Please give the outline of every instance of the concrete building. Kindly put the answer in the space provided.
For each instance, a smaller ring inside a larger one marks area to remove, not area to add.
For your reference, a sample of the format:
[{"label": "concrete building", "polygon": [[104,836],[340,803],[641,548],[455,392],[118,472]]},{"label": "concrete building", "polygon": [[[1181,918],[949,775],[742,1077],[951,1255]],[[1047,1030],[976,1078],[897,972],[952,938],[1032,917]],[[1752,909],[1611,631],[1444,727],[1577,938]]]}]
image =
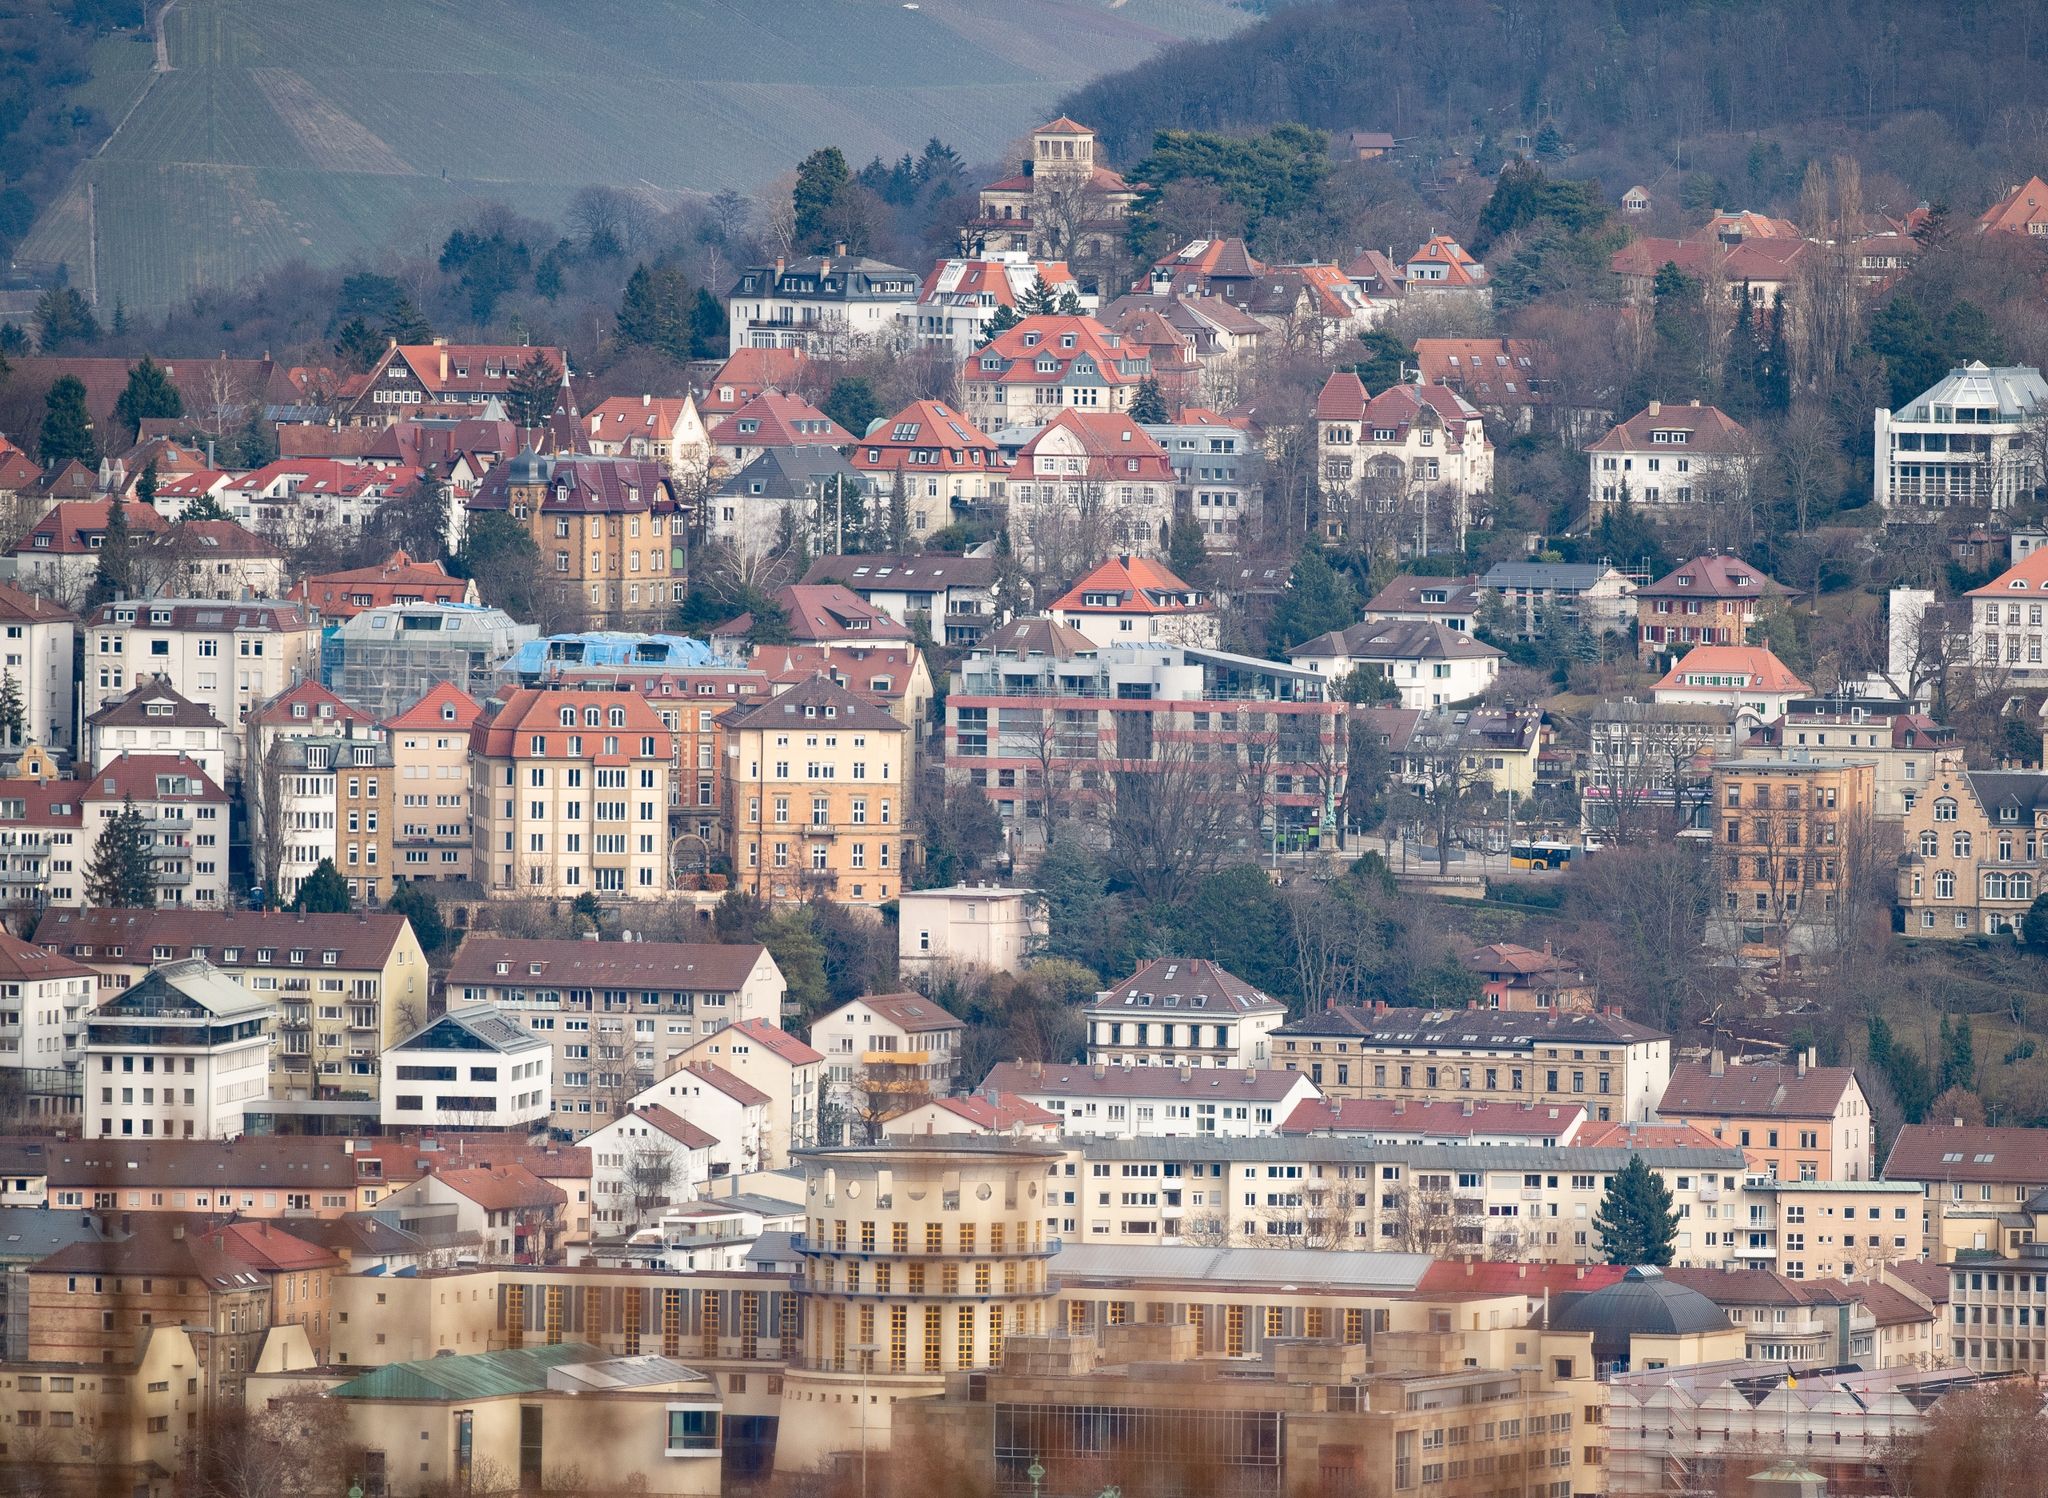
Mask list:
[{"label": "concrete building", "polygon": [[711,1181],[713,1153],[721,1148],[719,1139],[662,1104],[638,1104],[585,1137],[584,1144],[592,1156],[592,1233],[600,1240],[623,1239],[664,1218],[671,1208],[695,1200]]},{"label": "concrete building", "polygon": [[[931,638],[951,646],[972,646],[987,630],[1006,621],[1007,615],[998,616],[996,596],[997,559],[991,554],[956,556],[948,554],[866,553],[818,557],[801,579],[803,587],[838,584],[897,623],[907,626],[921,620]],[[986,553],[990,548],[977,546],[975,552]]]},{"label": "concrete building", "polygon": [[899,969],[907,974],[933,972],[951,966],[982,968],[1000,972],[1016,972],[1042,945],[1046,935],[1046,918],[1036,891],[972,884],[900,892],[898,904]]},{"label": "concrete building", "polygon": [[386,1129],[424,1128],[527,1132],[547,1126],[551,1111],[552,1047],[488,1003],[454,1007],[387,1047],[379,1057],[380,1120]]},{"label": "concrete building", "polygon": [[999,491],[1005,470],[995,443],[964,414],[939,401],[916,401],[864,433],[856,433],[847,459],[867,490],[888,506],[895,522],[912,543],[921,546],[932,533],[984,509]]},{"label": "concrete building", "polygon": [[496,892],[571,899],[586,891],[610,900],[651,899],[667,893],[670,877],[668,818],[675,751],[673,735],[644,698],[628,693],[597,694],[557,689],[514,688],[476,720],[471,730],[473,855],[478,881]]},{"label": "concrete building", "polygon": [[1978,360],[1953,370],[1897,411],[1875,410],[1873,424],[1873,500],[1900,519],[1944,509],[2001,510],[2029,500],[2043,479],[2038,428],[2048,409],[2048,382],[2031,366],[1989,368]]},{"label": "concrete building", "polygon": [[440,683],[382,724],[390,752],[393,790],[391,819],[392,889],[401,881],[465,881],[474,877],[469,760],[470,732],[482,710],[478,702],[451,683]]},{"label": "concrete building", "polygon": [[96,970],[102,997],[135,984],[158,965],[201,958],[260,999],[275,1004],[276,1049],[271,1056],[270,1106],[335,1100],[344,1095],[375,1097],[378,1087],[377,1056],[384,1046],[417,1025],[427,1014],[429,983],[426,958],[405,917],[371,912],[343,914],[232,910],[95,910],[51,910],[38,925],[36,945]]},{"label": "concrete building", "polygon": [[558,1135],[578,1140],[615,1115],[629,1098],[671,1069],[702,1038],[743,1020],[773,1024],[781,1017],[786,985],[771,956],[758,943],[708,944],[515,939],[476,933],[464,941],[448,971],[444,987],[449,1003],[489,1003],[554,1047],[551,1083],[554,1106],[552,1127]]},{"label": "concrete building", "polygon": [[1649,1119],[1671,1076],[1671,1040],[1663,1033],[1605,1013],[1559,1012],[1530,1014],[1485,1010],[1432,1010],[1341,1006],[1291,1022],[1274,1034],[1275,1064],[1302,1072],[1328,1097],[1468,1098],[1475,1102],[1527,1102],[1541,1106],[1586,1106],[1594,1121],[1641,1122]]},{"label": "concrete building", "polygon": [[518,1162],[436,1167],[382,1198],[379,1210],[396,1215],[402,1228],[471,1246],[484,1263],[550,1263],[565,1239],[567,1228],[567,1193]]},{"label": "concrete building", "polygon": [[1148,1139],[1189,1135],[1241,1140],[1270,1134],[1305,1101],[1319,1096],[1318,1088],[1298,1072],[1247,1068],[1135,1065],[1068,1066],[1018,1062],[997,1064],[983,1081],[983,1090],[1023,1099],[1060,1116],[1065,1135],[1115,1139]]},{"label": "concrete building", "polygon": [[1071,295],[1083,310],[1093,310],[1101,300],[1092,290],[1084,295],[1066,263],[1058,260],[1035,260],[1025,249],[978,249],[976,253],[936,261],[921,283],[913,328],[919,346],[949,353],[955,360],[964,358],[987,339],[989,326],[1004,309],[1013,313],[1038,287],[1062,301]]},{"label": "concrete building", "polygon": [[1480,586],[1497,595],[1509,625],[1521,638],[1531,639],[1551,620],[1579,627],[1596,636],[1611,631],[1632,635],[1636,626],[1635,583],[1607,562],[1577,563],[1517,561],[1497,563],[1482,576]]},{"label": "concrete building", "polygon": [[84,720],[84,758],[92,770],[123,754],[181,756],[196,762],[217,786],[227,784],[227,746],[224,726],[209,709],[182,697],[162,679],[153,677],[141,681],[124,697],[106,704]]},{"label": "concrete building", "polygon": [[2000,1252],[2003,1221],[2048,1187],[2048,1140],[2032,1129],[2017,1127],[1968,1126],[1955,1119],[1901,1125],[1879,1174],[1887,1182],[1917,1183],[1922,1190],[1921,1227],[1929,1257],[1943,1263],[1964,1252]]},{"label": "concrete building", "polygon": [[727,1069],[707,1061],[684,1062],[627,1100],[619,1116],[623,1117],[659,1106],[701,1128],[704,1138],[696,1141],[704,1149],[710,1179],[734,1178],[762,1171],[770,1116],[776,1100]]},{"label": "concrete building", "polygon": [[1940,754],[1925,793],[1903,819],[1904,847],[1898,874],[1897,903],[1906,934],[1920,939],[1957,939],[1977,932],[1992,933],[2016,930],[2037,892],[2045,888],[2041,866],[2048,853],[2042,831],[2048,828],[2048,774],[2015,770],[1979,771],[1967,769],[1959,753]]},{"label": "concrete building", "polygon": [[761,704],[729,711],[722,720],[726,744],[726,807],[733,826],[735,887],[779,903],[809,896],[857,906],[880,906],[896,898],[903,877],[910,792],[910,734],[888,711],[823,677],[815,675]]},{"label": "concrete building", "polygon": [[276,1010],[275,1000],[254,994],[202,958],[164,963],[94,1010],[87,1019],[82,1059],[84,1090],[83,1129],[91,1137],[229,1139],[243,1133],[245,1108],[265,1097]]},{"label": "concrete building", "polygon": [[[183,755],[123,754],[98,767],[78,791],[81,818],[78,847],[86,851],[86,869],[109,823],[132,808],[142,817],[156,899],[160,905],[203,910],[226,908],[228,901],[230,803],[227,794],[210,780],[199,764]],[[90,895],[82,880],[75,889],[79,904],[87,903]]]},{"label": "concrete building", "polygon": [[1271,1064],[1270,1036],[1287,1019],[1286,1005],[1255,989],[1210,960],[1167,957],[1148,962],[1124,982],[1104,991],[1082,1012],[1088,1035],[1088,1062],[1116,1066],[1263,1068]]},{"label": "concrete building", "polygon": [[[111,500],[79,498],[59,501],[41,515],[30,530],[8,550],[9,580],[20,589],[47,599],[77,603],[83,600],[98,566],[98,554],[106,532]],[[165,531],[167,524],[150,505],[124,501],[123,512],[133,536],[141,537]]]},{"label": "concrete building", "polygon": [[1656,1108],[1661,1120],[1692,1124],[1743,1149],[1751,1171],[1774,1179],[1827,1182],[1861,1182],[1872,1177],[1874,1138],[1869,1105],[1851,1067],[1819,1067],[1805,1051],[1789,1063],[1763,1061],[1728,1063],[1717,1050],[1706,1063],[1690,1062],[1675,1066]]},{"label": "concrete building", "polygon": [[495,665],[539,632],[535,625],[517,623],[501,609],[458,603],[417,603],[359,610],[323,643],[323,680],[344,701],[380,720],[390,718],[440,684],[448,683],[481,700],[495,686]]},{"label": "concrete building", "polygon": [[81,1112],[81,1074],[85,1019],[94,1007],[97,974],[78,963],[0,931],[0,1073],[8,1077],[7,1087],[20,1116],[50,1122],[77,1121]]},{"label": "concrete building", "polygon": [[820,1015],[811,1025],[810,1044],[823,1055],[826,1069],[824,1105],[840,1118],[840,1142],[875,1142],[885,1121],[951,1091],[957,1078],[958,1055],[966,1026],[939,1004],[914,992],[859,996]]},{"label": "concrete building", "polygon": [[1853,1284],[1876,1283],[1893,1264],[1921,1262],[1926,1255],[1921,1184],[1912,1181],[1789,1179],[1751,1176],[1745,1190],[1750,1212],[1736,1256],[1747,1263],[1767,1265],[1793,1281],[1836,1279]]},{"label": "concrete building", "polygon": [[1110,551],[1162,558],[1167,551],[1177,483],[1168,454],[1123,409],[1093,410],[1093,400],[1078,400],[1079,409],[1048,409],[1030,414],[1004,487],[1011,541],[1021,565],[1065,577]]},{"label": "concrete building", "polygon": [[1587,765],[1581,790],[1582,826],[1590,836],[1626,840],[1653,826],[1692,827],[1706,814],[1711,763],[1733,755],[1739,745],[1734,708],[1725,705],[1694,703],[1663,703],[1626,698],[1604,700],[1594,711],[1589,726]]},{"label": "concrete building", "polygon": [[1218,418],[1194,419],[1196,413],[1184,411],[1179,422],[1143,425],[1144,432],[1166,451],[1176,479],[1175,506],[1190,511],[1207,552],[1233,553],[1248,547],[1262,533],[1265,495],[1258,442],[1246,429]]},{"label": "concrete building", "polygon": [[862,255],[849,255],[843,243],[830,253],[743,269],[728,292],[729,348],[799,348],[809,355],[841,358],[870,345],[891,348],[908,341],[919,298],[919,277],[914,271]]},{"label": "concrete building", "polygon": [[76,742],[74,646],[79,632],[79,617],[45,597],[0,582],[0,669],[15,683],[23,704],[22,736],[56,752],[68,752]]},{"label": "concrete building", "polygon": [[[1977,668],[2017,687],[2036,687],[2048,681],[2048,664],[2043,657],[2043,612],[2048,592],[2048,550],[2034,548],[1990,582],[1965,594],[1968,610],[1969,657]],[[1893,671],[1903,680],[1912,680],[1917,666],[1924,670],[1930,656],[1939,659],[1941,650],[1932,622],[1920,623],[1931,597],[1922,605],[1907,604],[1911,625],[1898,631],[1901,637],[1894,645]]]}]

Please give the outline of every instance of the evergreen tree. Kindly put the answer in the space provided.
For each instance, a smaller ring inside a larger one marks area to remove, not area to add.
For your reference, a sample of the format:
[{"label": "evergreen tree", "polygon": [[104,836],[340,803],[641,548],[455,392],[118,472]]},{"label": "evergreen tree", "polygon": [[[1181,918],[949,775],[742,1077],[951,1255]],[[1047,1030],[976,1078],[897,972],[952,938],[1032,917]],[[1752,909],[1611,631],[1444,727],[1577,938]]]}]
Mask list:
[{"label": "evergreen tree", "polygon": [[227,520],[232,518],[221,506],[214,495],[206,494],[187,504],[180,515],[180,523],[190,523],[196,521],[208,521]]},{"label": "evergreen tree", "polygon": [[680,363],[692,357],[692,293],[682,273],[672,267],[650,268],[640,263],[629,277],[617,318],[617,331],[621,342],[650,348]]},{"label": "evergreen tree", "polygon": [[24,742],[27,724],[26,713],[20,685],[12,672],[7,672],[0,680],[0,736],[4,736],[5,747],[18,748]]},{"label": "evergreen tree", "polygon": [[1390,331],[1375,328],[1359,334],[1359,341],[1365,352],[1365,358],[1351,366],[1370,392],[1382,391],[1404,381],[1404,365],[1413,361],[1416,355],[1412,346]]},{"label": "evergreen tree", "polygon": [[184,415],[182,397],[164,367],[146,355],[129,373],[127,384],[114,409],[114,414],[130,432],[139,435],[140,423],[147,419],[177,419]]},{"label": "evergreen tree", "polygon": [[157,462],[152,457],[137,480],[136,491],[136,501],[153,508],[160,488],[160,480]]},{"label": "evergreen tree", "polygon": [[41,353],[55,354],[72,345],[94,343],[101,337],[101,329],[88,302],[75,288],[64,287],[47,290],[37,302],[35,317],[40,330],[38,344]]},{"label": "evergreen tree", "polygon": [[1760,362],[1755,380],[1760,407],[1766,413],[1780,415],[1789,410],[1791,403],[1790,357],[1786,336],[1784,292],[1780,290],[1774,296]]},{"label": "evergreen tree", "polygon": [[1668,261],[1657,273],[1653,283],[1653,345],[1648,375],[1651,397],[1667,401],[1683,401],[1699,391],[1704,374],[1707,331],[1701,283]]},{"label": "evergreen tree", "polygon": [[841,377],[834,383],[821,406],[822,412],[858,439],[864,437],[872,423],[886,415],[868,379],[856,376]]},{"label": "evergreen tree", "polygon": [[235,463],[243,469],[253,469],[275,460],[278,455],[278,441],[275,427],[264,419],[262,406],[255,406],[229,447]]},{"label": "evergreen tree", "polygon": [[1942,1051],[1939,1077],[1934,1089],[1937,1094],[1953,1088],[1973,1091],[1976,1085],[1973,1037],[1969,1018],[1964,1014],[1952,1024],[1947,1016],[1942,1017],[1940,1033]]},{"label": "evergreen tree", "polygon": [[100,455],[87,408],[87,393],[84,384],[76,376],[66,375],[54,381],[45,394],[46,411],[41,428],[38,449],[39,462],[46,469],[53,469],[74,458],[88,465],[97,465]]},{"label": "evergreen tree", "polygon": [[132,589],[133,540],[126,511],[126,503],[116,498],[108,502],[107,522],[87,598],[88,609],[109,601],[130,596]]},{"label": "evergreen tree", "polygon": [[1184,494],[1176,502],[1169,530],[1167,563],[1170,570],[1184,581],[1193,582],[1207,562],[1207,549],[1191,502]]},{"label": "evergreen tree", "polygon": [[689,318],[691,357],[703,359],[723,357],[727,350],[729,326],[725,307],[709,289],[700,287],[693,298]]},{"label": "evergreen tree", "polygon": [[1740,421],[1752,421],[1761,408],[1756,379],[1764,356],[1753,314],[1749,283],[1744,282],[1739,289],[1736,319],[1730,335],[1723,366],[1723,379],[1718,403],[1727,414]]},{"label": "evergreen tree", "polygon": [[535,349],[513,376],[505,397],[506,411],[519,429],[529,430],[542,426],[555,410],[561,387],[561,371],[543,350]]},{"label": "evergreen tree", "polygon": [[126,313],[124,301],[117,297],[116,303],[109,330],[115,338],[124,338],[130,331],[130,322]]},{"label": "evergreen tree", "polygon": [[1163,391],[1156,378],[1147,375],[1136,391],[1130,413],[1133,421],[1142,424],[1166,424],[1172,420]]},{"label": "evergreen tree", "polygon": [[155,857],[152,836],[131,796],[125,799],[121,810],[104,823],[86,872],[86,899],[91,906],[103,908],[153,908],[156,903]]},{"label": "evergreen tree", "polygon": [[843,153],[836,147],[826,147],[807,156],[799,165],[793,196],[795,245],[801,253],[821,253],[831,250],[833,241],[833,210],[853,181]]},{"label": "evergreen tree", "polygon": [[985,346],[1001,334],[1018,325],[1022,319],[1015,307],[1005,305],[998,307],[985,325],[981,345]]},{"label": "evergreen tree", "polygon": [[1019,315],[1025,317],[1055,314],[1059,306],[1058,298],[1040,275],[1018,299],[1017,308]]},{"label": "evergreen tree", "polygon": [[371,369],[387,347],[387,341],[362,318],[353,318],[342,323],[336,332],[332,347],[337,358],[349,373],[363,373]]},{"label": "evergreen tree", "polygon": [[1305,545],[1292,571],[1289,586],[1275,608],[1269,628],[1270,652],[1277,658],[1291,648],[1328,631],[1342,629],[1357,620],[1359,601],[1349,578],[1332,568],[1320,547],[1312,542]]},{"label": "evergreen tree", "polygon": [[322,859],[315,869],[301,884],[289,908],[296,912],[319,913],[348,913],[352,908],[352,902],[346,882],[331,859]]},{"label": "evergreen tree", "polygon": [[1600,1239],[1601,1252],[1609,1265],[1669,1266],[1674,1256],[1678,1220],[1669,1185],[1648,1168],[1639,1154],[1631,1156],[1628,1164],[1611,1178],[1593,1226]]},{"label": "evergreen tree", "polygon": [[2026,947],[2037,954],[2048,955],[2048,891],[2036,896],[2022,920],[2020,931],[2021,940]]}]

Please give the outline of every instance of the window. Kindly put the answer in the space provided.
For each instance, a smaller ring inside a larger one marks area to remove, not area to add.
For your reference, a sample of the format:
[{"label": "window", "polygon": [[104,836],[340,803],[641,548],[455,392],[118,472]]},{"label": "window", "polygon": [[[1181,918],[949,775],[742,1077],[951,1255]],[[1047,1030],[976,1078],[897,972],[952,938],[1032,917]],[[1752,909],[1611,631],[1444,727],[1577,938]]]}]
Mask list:
[{"label": "window", "polygon": [[668,1437],[666,1454],[673,1455],[717,1450],[718,1424],[716,1409],[671,1406],[668,1410]]}]

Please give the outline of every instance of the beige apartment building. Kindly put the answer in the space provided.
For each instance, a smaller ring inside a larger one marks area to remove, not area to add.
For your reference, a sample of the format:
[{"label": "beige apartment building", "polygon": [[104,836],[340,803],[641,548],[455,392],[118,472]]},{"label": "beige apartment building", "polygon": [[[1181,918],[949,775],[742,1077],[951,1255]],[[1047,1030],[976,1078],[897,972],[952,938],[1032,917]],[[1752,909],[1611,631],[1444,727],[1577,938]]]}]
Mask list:
[{"label": "beige apartment building", "polygon": [[97,971],[102,996],[120,992],[160,963],[200,957],[259,997],[278,1003],[277,1041],[271,1053],[269,1092],[271,1099],[306,1100],[379,1096],[377,1057],[384,1047],[422,1022],[427,1012],[429,982],[426,958],[404,916],[366,912],[346,914],[245,911],[86,909],[49,911],[38,926],[36,944]]},{"label": "beige apartment building", "polygon": [[636,694],[517,687],[475,722],[470,739],[474,866],[477,880],[492,892],[569,899],[587,892],[612,900],[659,898],[670,888],[669,819],[674,737],[648,702]]},{"label": "beige apartment building", "polygon": [[839,903],[875,907],[895,899],[900,890],[908,837],[910,745],[905,727],[889,713],[821,675],[798,683],[766,702],[725,714],[727,815],[734,832],[735,887],[761,898],[779,902],[821,896]]},{"label": "beige apartment building", "polygon": [[469,733],[482,708],[453,683],[442,682],[384,725],[391,759],[392,795],[386,840],[390,882],[468,880],[473,877],[473,835],[470,812]]},{"label": "beige apartment building", "polygon": [[1377,1005],[1335,1007],[1280,1027],[1271,1038],[1272,1065],[1305,1072],[1328,1099],[1383,1097],[1584,1106],[1593,1121],[1641,1122],[1648,1119],[1671,1074],[1671,1037],[1613,1014],[1580,1012],[1526,1013],[1471,1010],[1430,1010]]},{"label": "beige apartment building", "polygon": [[243,746],[239,728],[249,713],[301,679],[319,674],[318,618],[302,605],[268,601],[228,602],[167,599],[113,601],[89,613],[84,628],[84,662],[79,691],[81,719],[88,718],[150,677],[162,678],[180,696],[207,709],[228,731],[225,740],[229,776],[239,777]]},{"label": "beige apartment building", "polygon": [[1970,770],[1959,753],[1946,753],[1938,758],[1925,792],[1903,819],[1904,850],[1898,873],[1897,902],[1908,938],[1947,939],[2015,930],[2034,899],[2044,888],[2041,864],[2048,859],[2048,773],[2013,770]]}]

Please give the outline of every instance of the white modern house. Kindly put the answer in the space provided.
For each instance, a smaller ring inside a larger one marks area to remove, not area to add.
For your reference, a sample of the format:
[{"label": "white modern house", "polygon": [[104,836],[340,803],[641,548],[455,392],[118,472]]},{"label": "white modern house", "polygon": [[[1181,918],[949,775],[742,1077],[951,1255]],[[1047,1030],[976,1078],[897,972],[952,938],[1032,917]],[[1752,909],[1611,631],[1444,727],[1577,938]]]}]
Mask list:
[{"label": "white modern house", "polygon": [[2000,511],[2030,498],[2043,481],[2041,429],[2048,416],[2048,386],[2039,370],[2022,366],[1992,368],[1976,360],[1947,374],[1928,390],[1896,411],[1875,410],[1873,444],[1873,497],[1876,504],[1905,511],[1956,508]]},{"label": "white modern house", "polygon": [[898,904],[899,967],[906,975],[955,965],[1015,973],[1046,938],[1047,922],[1036,891],[977,884],[901,892]]},{"label": "white modern house", "polygon": [[1287,1007],[1209,960],[1167,956],[1147,963],[1126,981],[1102,993],[1084,1010],[1090,1062],[1119,1067],[1139,1066],[1254,1069],[1270,1065],[1270,1035],[1287,1019]]},{"label": "white modern house", "polygon": [[669,1208],[695,1200],[711,1175],[711,1156],[720,1141],[663,1104],[639,1104],[581,1141],[591,1153],[592,1231],[595,1238],[618,1238],[658,1221]]},{"label": "white modern house", "polygon": [[711,1179],[761,1170],[771,1097],[723,1067],[705,1061],[682,1065],[631,1098],[627,1111],[643,1111],[650,1106],[660,1106],[695,1125],[714,1141],[706,1145],[708,1174]]},{"label": "white modern house", "polygon": [[1018,1062],[998,1064],[986,1078],[981,1091],[1020,1098],[1060,1116],[1065,1135],[1110,1138],[1189,1136],[1244,1139],[1272,1135],[1302,1102],[1322,1095],[1306,1073],[1272,1069],[1172,1066],[1050,1065]]},{"label": "white modern house", "polygon": [[1371,619],[1304,641],[1289,653],[1290,664],[1338,683],[1361,667],[1386,679],[1399,690],[1401,707],[1420,711],[1467,701],[1484,693],[1498,675],[1503,653],[1494,647],[1436,621]]},{"label": "white modern house", "polygon": [[231,1139],[243,1133],[245,1108],[265,1099],[276,1008],[273,999],[260,998],[202,958],[188,958],[159,965],[87,1017],[82,1064],[85,1137]]},{"label": "white modern house", "polygon": [[378,1058],[380,1121],[387,1130],[419,1127],[528,1132],[545,1127],[551,1111],[552,1047],[489,1004],[459,1005],[385,1049]]}]

